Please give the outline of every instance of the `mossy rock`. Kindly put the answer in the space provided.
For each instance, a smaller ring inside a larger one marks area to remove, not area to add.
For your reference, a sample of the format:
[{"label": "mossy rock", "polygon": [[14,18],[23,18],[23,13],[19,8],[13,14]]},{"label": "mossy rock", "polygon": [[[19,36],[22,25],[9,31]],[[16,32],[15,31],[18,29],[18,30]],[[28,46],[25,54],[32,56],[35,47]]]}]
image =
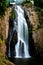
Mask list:
[{"label": "mossy rock", "polygon": [[4,42],[0,37],[0,44],[3,44]]}]

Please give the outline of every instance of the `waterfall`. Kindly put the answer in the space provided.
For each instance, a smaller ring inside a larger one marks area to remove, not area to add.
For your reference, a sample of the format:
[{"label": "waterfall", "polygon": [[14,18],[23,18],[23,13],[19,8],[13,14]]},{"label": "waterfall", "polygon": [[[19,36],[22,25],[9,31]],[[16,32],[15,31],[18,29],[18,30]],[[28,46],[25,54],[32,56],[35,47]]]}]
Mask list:
[{"label": "waterfall", "polygon": [[28,43],[29,45],[28,38],[28,28],[25,17],[24,16],[24,11],[21,7],[21,6],[16,5],[15,8],[16,14],[17,26],[18,39],[18,41],[16,45],[15,46],[15,51],[16,55],[15,53],[15,58],[30,58],[29,49],[28,51],[29,46]]}]

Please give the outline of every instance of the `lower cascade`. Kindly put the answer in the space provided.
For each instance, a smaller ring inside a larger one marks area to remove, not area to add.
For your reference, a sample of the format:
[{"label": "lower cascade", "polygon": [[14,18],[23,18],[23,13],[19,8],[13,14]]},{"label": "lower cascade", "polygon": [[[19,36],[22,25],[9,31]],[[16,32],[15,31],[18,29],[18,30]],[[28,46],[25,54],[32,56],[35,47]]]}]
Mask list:
[{"label": "lower cascade", "polygon": [[29,44],[28,39],[28,28],[24,15],[24,11],[21,7],[21,6],[16,5],[15,8],[16,13],[17,25],[18,25],[17,28],[18,37],[18,41],[16,45],[15,46],[15,54],[16,52],[15,57],[16,58],[30,58],[29,51],[29,47],[28,42]]}]

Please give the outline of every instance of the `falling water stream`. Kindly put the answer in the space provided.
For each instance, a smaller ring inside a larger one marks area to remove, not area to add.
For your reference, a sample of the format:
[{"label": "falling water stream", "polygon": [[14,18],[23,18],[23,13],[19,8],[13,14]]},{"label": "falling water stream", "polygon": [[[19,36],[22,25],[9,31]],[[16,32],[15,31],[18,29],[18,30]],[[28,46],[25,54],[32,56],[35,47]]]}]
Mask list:
[{"label": "falling water stream", "polygon": [[[10,33],[13,33],[15,28],[16,32],[17,30],[18,37],[18,41],[16,45],[15,46],[15,58],[30,58],[29,50],[29,46],[28,37],[29,39],[28,34],[28,28],[26,20],[24,16],[24,11],[21,6],[17,5],[16,4],[14,8],[16,17],[14,21],[14,25],[13,32]],[[9,42],[9,51],[8,54],[10,58],[10,42],[12,38],[12,36],[9,38],[11,38]],[[16,24],[17,24],[17,25],[16,26]]]},{"label": "falling water stream", "polygon": [[18,26],[18,41],[16,45],[15,44],[15,48],[16,56],[14,57],[19,58],[26,58],[30,57],[28,49],[29,48],[28,43],[29,43],[28,40],[28,28],[24,15],[24,10],[20,7],[22,6],[17,6],[19,5],[15,6],[15,10],[18,16],[17,17],[18,22],[17,20]]}]

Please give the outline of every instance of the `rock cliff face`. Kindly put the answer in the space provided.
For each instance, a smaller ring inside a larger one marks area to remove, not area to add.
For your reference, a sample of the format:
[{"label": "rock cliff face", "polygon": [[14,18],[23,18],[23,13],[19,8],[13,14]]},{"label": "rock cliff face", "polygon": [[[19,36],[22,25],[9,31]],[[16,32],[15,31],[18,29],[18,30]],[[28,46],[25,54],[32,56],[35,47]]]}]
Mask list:
[{"label": "rock cliff face", "polygon": [[9,24],[9,17],[11,13],[10,13],[12,9],[13,8],[8,8],[6,12],[5,13],[5,17],[4,15],[2,19],[0,19],[0,34],[2,34],[3,38],[3,40],[6,40],[8,36]]},{"label": "rock cliff face", "polygon": [[[7,11],[5,12],[5,15],[2,17],[2,19],[0,19],[0,63],[1,65],[15,65],[12,63],[8,59],[6,59],[7,57],[6,57],[6,45],[5,42],[8,37],[8,31],[9,31],[9,16],[11,15],[12,8],[10,7],[7,9]],[[6,57],[6,58],[5,58]]]},{"label": "rock cliff face", "polygon": [[[34,41],[34,45],[37,52],[38,55],[39,53],[39,56],[43,56],[43,28],[41,28],[37,29],[39,24],[39,18],[37,13],[38,13],[35,9],[35,8],[36,7],[32,6],[33,7],[29,6],[29,4],[25,5],[23,7],[27,13],[29,20],[27,21],[31,24],[29,25],[32,26],[32,37]],[[32,42],[32,41],[31,40],[31,42]]]},{"label": "rock cliff face", "polygon": [[43,56],[43,28],[40,29],[35,32],[35,30],[33,33],[33,37],[36,48],[36,49],[40,55],[41,56]]}]

